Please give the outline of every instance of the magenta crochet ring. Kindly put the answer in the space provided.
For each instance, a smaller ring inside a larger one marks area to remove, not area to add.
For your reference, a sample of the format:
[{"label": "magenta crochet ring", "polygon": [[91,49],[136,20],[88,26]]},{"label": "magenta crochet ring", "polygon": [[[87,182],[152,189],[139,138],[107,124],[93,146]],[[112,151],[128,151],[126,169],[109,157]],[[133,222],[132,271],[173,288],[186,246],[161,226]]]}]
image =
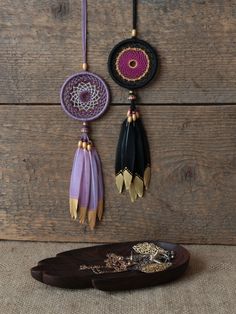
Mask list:
[{"label": "magenta crochet ring", "polygon": [[109,101],[109,92],[107,86],[103,80],[98,76],[90,72],[85,71],[85,72],[76,73],[68,78],[64,83],[61,89],[60,98],[62,107],[65,112],[72,118],[82,121],[91,121],[96,119],[104,113],[107,108]]},{"label": "magenta crochet ring", "polygon": [[116,45],[112,50],[109,56],[108,67],[110,74],[114,81],[123,87],[129,89],[141,88],[150,82],[154,77],[158,69],[158,60],[157,55],[155,51],[150,44],[144,41],[137,38],[132,38],[124,40]]}]

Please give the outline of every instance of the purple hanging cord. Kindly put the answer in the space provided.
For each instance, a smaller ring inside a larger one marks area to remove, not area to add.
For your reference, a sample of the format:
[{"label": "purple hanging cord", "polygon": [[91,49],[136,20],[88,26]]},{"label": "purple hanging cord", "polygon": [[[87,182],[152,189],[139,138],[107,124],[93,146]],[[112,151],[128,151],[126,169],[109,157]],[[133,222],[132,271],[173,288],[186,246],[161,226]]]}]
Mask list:
[{"label": "purple hanging cord", "polygon": [[87,0],[82,0],[82,21],[81,25],[82,29],[82,46],[83,64],[83,68],[86,72],[87,68]]}]

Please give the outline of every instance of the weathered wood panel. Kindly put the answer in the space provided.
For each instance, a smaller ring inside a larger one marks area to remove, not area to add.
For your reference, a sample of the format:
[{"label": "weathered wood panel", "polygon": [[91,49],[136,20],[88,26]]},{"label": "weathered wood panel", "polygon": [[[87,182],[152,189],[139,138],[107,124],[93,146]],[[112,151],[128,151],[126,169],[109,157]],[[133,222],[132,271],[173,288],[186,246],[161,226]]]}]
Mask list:
[{"label": "weathered wood panel", "polygon": [[50,106],[37,105],[31,106],[9,105],[0,106],[1,144],[0,160],[1,164],[0,219],[0,239],[68,241],[87,241],[100,242],[133,240],[145,238],[157,238],[186,243],[215,243],[236,244],[236,192],[236,106],[144,106],[142,110],[151,146],[153,171],[150,189],[143,198],[131,205],[127,194],[118,195],[114,183],[113,169],[115,148],[121,120],[127,111],[123,106],[113,106],[102,120],[93,123],[93,137],[102,158],[106,190],[106,207],[104,219],[94,232],[89,231],[86,226],[82,226],[77,222],[71,221],[68,212],[68,190],[70,170],[74,152],[80,131],[80,124],[66,117],[58,105]]},{"label": "weathered wood panel", "polygon": [[[158,79],[142,92],[142,102],[149,103],[235,103],[236,94],[236,1],[230,1],[218,0],[214,1],[158,0],[139,0],[140,37],[150,42],[158,50],[161,60],[161,72]],[[0,21],[0,103],[59,103],[59,89],[66,77],[80,70],[81,58],[80,13],[80,1],[76,0],[1,0]],[[97,1],[89,0],[89,61],[91,65],[90,69],[103,76],[111,86],[114,104],[126,102],[127,92],[113,83],[107,72],[106,65],[108,54],[114,44],[122,39],[130,36],[131,14],[131,1],[123,0],[102,0]]]}]

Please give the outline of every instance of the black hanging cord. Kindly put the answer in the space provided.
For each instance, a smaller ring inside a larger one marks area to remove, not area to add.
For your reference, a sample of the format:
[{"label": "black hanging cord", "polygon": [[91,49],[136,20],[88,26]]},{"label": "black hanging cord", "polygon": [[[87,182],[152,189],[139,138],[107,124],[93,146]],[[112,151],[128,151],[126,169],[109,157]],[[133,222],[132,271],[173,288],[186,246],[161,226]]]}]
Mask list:
[{"label": "black hanging cord", "polygon": [[137,31],[136,30],[137,26],[137,0],[133,0],[133,30]]}]

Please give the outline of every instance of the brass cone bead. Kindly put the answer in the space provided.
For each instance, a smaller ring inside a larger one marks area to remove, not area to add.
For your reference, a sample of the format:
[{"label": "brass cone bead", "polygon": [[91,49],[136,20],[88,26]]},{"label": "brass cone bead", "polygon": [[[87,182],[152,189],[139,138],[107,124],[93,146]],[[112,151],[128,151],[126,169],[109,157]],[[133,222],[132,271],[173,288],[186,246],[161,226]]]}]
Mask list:
[{"label": "brass cone bead", "polygon": [[131,111],[129,109],[127,112],[127,116],[128,118],[131,114]]}]

